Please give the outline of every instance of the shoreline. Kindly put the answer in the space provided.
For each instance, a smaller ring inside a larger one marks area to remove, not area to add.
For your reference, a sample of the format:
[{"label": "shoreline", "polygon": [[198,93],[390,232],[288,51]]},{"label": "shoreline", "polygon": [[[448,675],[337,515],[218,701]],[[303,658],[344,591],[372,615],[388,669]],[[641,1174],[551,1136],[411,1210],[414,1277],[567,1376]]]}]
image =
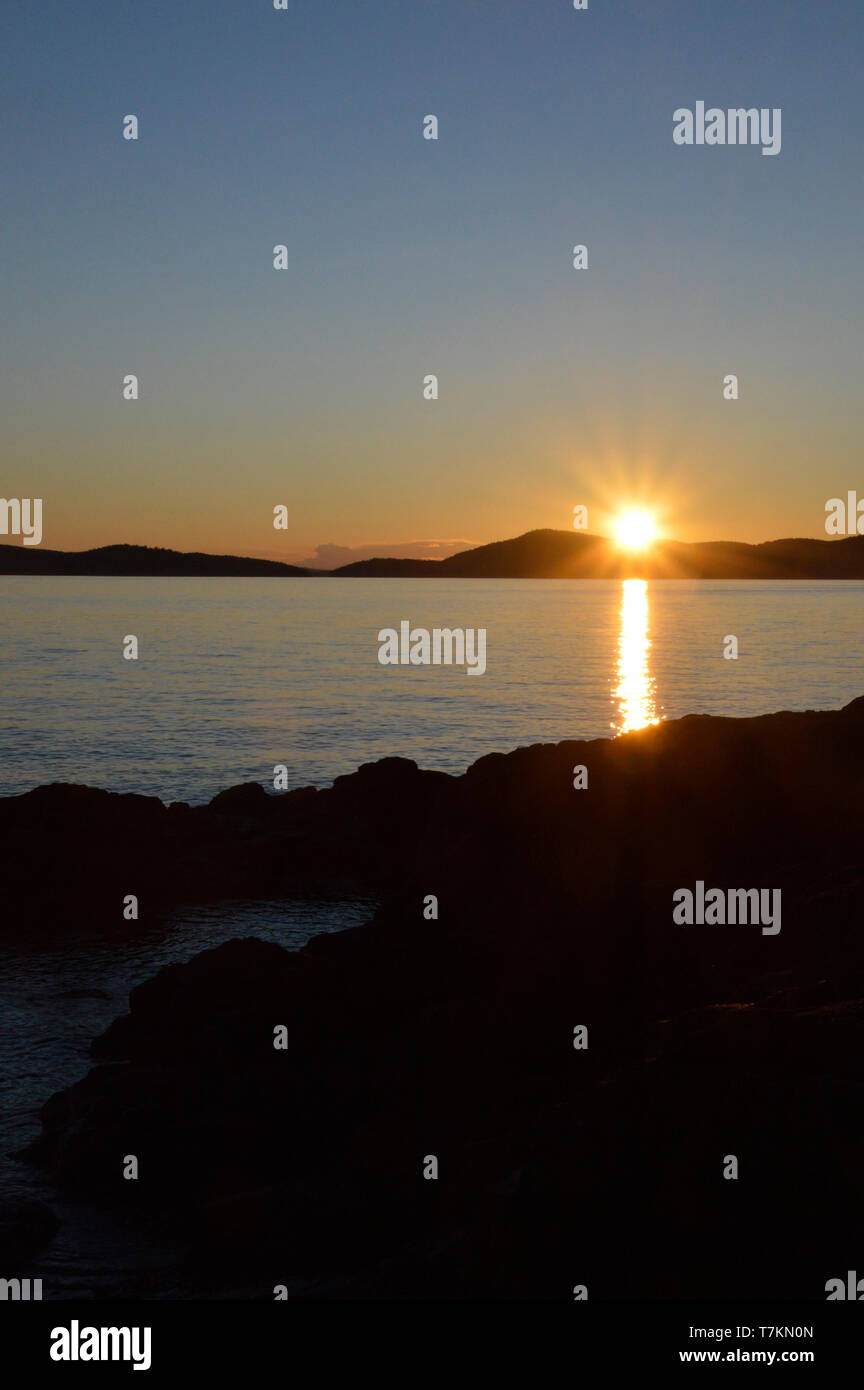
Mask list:
[{"label": "shoreline", "polygon": [[[570,1298],[574,1282],[602,1298],[719,1298],[733,1279],[739,1297],[822,1298],[826,1279],[851,1260],[845,1229],[859,1202],[860,1076],[864,1037],[864,805],[864,696],[835,711],[734,718],[692,715],[621,738],[539,745],[482,758],[460,777],[424,772],[404,760],[386,759],[337,780],[332,789],[269,796],[256,784],[230,788],[201,810],[61,786],[15,797],[28,835],[10,838],[9,800],[0,804],[7,883],[41,889],[12,907],[19,933],[59,926],[83,940],[101,912],[121,930],[147,931],[155,902],[214,897],[294,895],[313,884],[377,884],[381,906],[365,924],[314,938],[298,952],[246,935],[164,968],[131,992],[130,1005],[91,1046],[94,1070],[44,1104],[41,1136],[28,1153],[73,1204],[98,1193],[119,1233],[126,1213],[155,1213],[213,1289],[291,1286],[301,1298]],[[782,931],[673,918],[675,894],[694,884],[782,893]],[[120,926],[122,895],[139,882],[140,919]],[[131,1153],[141,1161],[140,1182],[120,1181],[120,1159]],[[741,1163],[742,1183],[723,1180],[728,1154]],[[621,1258],[621,1250],[650,1251],[650,1267]],[[61,923],[47,885],[65,885]],[[574,765],[588,767],[586,788],[574,788]],[[821,1140],[828,1129],[842,1138],[828,1156]]]}]

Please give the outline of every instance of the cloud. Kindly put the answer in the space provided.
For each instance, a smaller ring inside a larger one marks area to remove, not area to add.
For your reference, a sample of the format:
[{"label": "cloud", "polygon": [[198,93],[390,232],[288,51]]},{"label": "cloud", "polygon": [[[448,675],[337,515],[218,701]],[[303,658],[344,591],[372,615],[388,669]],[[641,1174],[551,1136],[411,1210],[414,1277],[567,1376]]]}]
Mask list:
[{"label": "cloud", "polygon": [[385,543],[353,547],[328,543],[318,544],[312,557],[294,560],[292,562],[308,568],[333,569],[346,564],[373,558],[400,558],[443,559],[459,551],[471,548],[472,542],[465,540],[423,540],[401,543]]}]

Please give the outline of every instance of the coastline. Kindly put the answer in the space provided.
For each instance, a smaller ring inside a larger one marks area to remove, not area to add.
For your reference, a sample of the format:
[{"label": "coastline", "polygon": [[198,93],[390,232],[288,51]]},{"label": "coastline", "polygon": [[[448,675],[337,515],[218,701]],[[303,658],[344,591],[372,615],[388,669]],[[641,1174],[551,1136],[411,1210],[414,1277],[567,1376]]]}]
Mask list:
[{"label": "coastline", "polygon": [[[692,715],[613,740],[538,745],[482,758],[460,777],[421,771],[405,760],[386,759],[337,780],[332,789],[270,796],[255,784],[231,788],[200,809],[58,785],[0,801],[6,873],[17,932],[57,929],[49,882],[100,886],[66,902],[65,929],[117,914],[122,888],[138,881],[144,912],[121,930],[146,931],[183,882],[186,898],[292,896],[325,883],[337,894],[365,885],[384,901],[369,923],[291,951],[247,937],[166,968],[132,992],[131,1009],[93,1043],[94,1071],[43,1106],[43,1134],[30,1153],[74,1201],[97,1192],[110,1209],[161,1210],[173,1237],[218,1281],[303,1284],[308,1298],[567,1298],[578,1281],[601,1297],[719,1297],[733,1276],[741,1297],[816,1298],[834,1267],[848,1267],[843,1214],[856,1209],[861,1126],[858,1077],[864,1019],[864,871],[861,867],[864,697],[837,711],[730,719]],[[672,921],[672,892],[694,882],[782,891],[782,930],[770,937],[749,926],[680,926]],[[142,1181],[121,1183],[118,1154],[140,1154]],[[723,1182],[722,1159],[737,1154],[747,1183]],[[827,1158],[820,1139],[829,1124],[842,1140]],[[588,767],[588,788],[574,790],[573,766]],[[437,1183],[422,1176],[430,1154],[441,1164]],[[276,1026],[289,1030],[284,1052],[272,1045]],[[574,1048],[574,1029],[585,1027],[589,1044]],[[698,1235],[710,1219],[710,1246]]]}]

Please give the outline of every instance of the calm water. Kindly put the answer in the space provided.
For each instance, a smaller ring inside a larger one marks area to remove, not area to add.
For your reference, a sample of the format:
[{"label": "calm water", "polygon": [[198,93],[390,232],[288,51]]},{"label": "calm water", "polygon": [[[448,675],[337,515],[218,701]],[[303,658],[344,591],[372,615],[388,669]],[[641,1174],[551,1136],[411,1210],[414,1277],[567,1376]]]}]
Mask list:
[{"label": "calm water", "polygon": [[[863,693],[864,583],[442,581],[13,579],[3,577],[0,707],[0,796],[59,779],[198,802],[239,781],[271,781],[274,763],[287,764],[290,785],[324,784],[364,762],[395,753],[424,765],[457,773],[487,751],[571,737],[609,736],[684,713],[755,714],[779,709],[836,708]],[[43,1177],[8,1156],[38,1133],[38,1108],[47,1097],[89,1070],[88,1044],[126,1007],[129,988],[161,967],[235,935],[258,935],[296,948],[317,931],[341,930],[371,915],[371,903],[228,903],[181,909],[164,928],[137,938],[41,942],[0,951],[0,1194],[43,1197],[64,1220],[59,1234],[28,1271],[44,1280],[46,1298],[131,1294],[171,1297],[186,1289],[175,1248],[148,1224],[118,1232],[113,1215],[64,1202]],[[377,631],[405,620],[418,627],[486,627],[487,673],[469,678],[464,668],[381,667]],[[140,639],[139,662],[121,659],[121,640],[131,632]],[[739,638],[739,660],[723,660],[724,637]]]},{"label": "calm water", "polygon": [[118,1015],[128,1012],[128,991],[165,965],[185,960],[232,937],[256,936],[296,950],[315,934],[346,929],[369,919],[376,905],[365,899],[344,902],[235,902],[181,907],[160,929],[118,942],[116,932],[91,934],[85,941],[39,940],[0,950],[0,1197],[45,1200],[63,1222],[51,1244],[38,1254],[28,1272],[43,1279],[45,1299],[143,1294],[170,1298],[179,1286],[179,1249],[160,1235],[151,1220],[128,1216],[121,1225],[95,1203],[69,1203],[54,1188],[49,1177],[10,1156],[39,1135],[39,1108],[52,1093],[75,1082],[90,1070],[89,1043]]},{"label": "calm water", "polygon": [[[648,721],[696,712],[741,716],[784,709],[834,708],[863,693],[864,583],[639,582],[561,581],[55,579],[2,577],[0,794],[12,794],[54,779],[199,803],[238,781],[270,782],[276,762],[287,765],[290,785],[324,785],[363,762],[394,754],[412,757],[422,766],[458,773],[483,754],[534,742],[609,735]],[[405,620],[423,627],[486,627],[487,671],[477,678],[456,667],[382,667],[377,661],[377,631]],[[121,659],[122,638],[132,632],[140,639],[139,661]],[[722,659],[723,638],[732,633],[740,640],[739,660]]]}]

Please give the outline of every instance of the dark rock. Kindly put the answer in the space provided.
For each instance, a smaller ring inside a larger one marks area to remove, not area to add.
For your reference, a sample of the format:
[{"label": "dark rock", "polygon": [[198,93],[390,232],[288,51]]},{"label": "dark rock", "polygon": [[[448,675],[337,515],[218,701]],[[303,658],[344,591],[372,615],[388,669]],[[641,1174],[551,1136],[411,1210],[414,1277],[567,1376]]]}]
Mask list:
[{"label": "dark rock", "polygon": [[[311,881],[328,872],[387,885],[387,902],[364,928],[317,938],[297,954],[254,940],[235,941],[162,972],[132,993],[129,1010],[93,1046],[103,1065],[46,1104],[37,1155],[67,1188],[170,1211],[202,1269],[249,1265],[257,1280],[308,1280],[309,1297],[564,1298],[582,1281],[595,1297],[822,1297],[826,1278],[855,1265],[849,1232],[860,1209],[864,1019],[864,797],[864,700],[839,711],[732,720],[692,717],[613,741],[543,745],[482,759],[461,779],[423,773],[407,760],[388,759],[294,802],[243,789],[191,817],[202,866],[229,854],[228,874],[246,886]],[[713,886],[758,886],[782,890],[782,931],[774,937],[749,927],[676,926],[671,893],[699,879]],[[139,1154],[140,1182],[121,1182],[121,1156]],[[572,790],[574,764],[589,766],[589,791]],[[740,1181],[723,1180],[726,1154],[739,1157]],[[589,1050],[573,1050],[575,1025],[589,1027]],[[426,1155],[438,1156],[439,1181],[422,1178]],[[272,1048],[277,1023],[289,1030],[288,1052]],[[439,919],[424,919],[423,899],[438,895]],[[134,807],[134,815],[159,827],[160,811]]]},{"label": "dark rock", "polygon": [[16,1271],[34,1254],[51,1240],[60,1223],[50,1208],[40,1202],[22,1200],[0,1199],[0,1267],[7,1278],[16,1277]]}]

